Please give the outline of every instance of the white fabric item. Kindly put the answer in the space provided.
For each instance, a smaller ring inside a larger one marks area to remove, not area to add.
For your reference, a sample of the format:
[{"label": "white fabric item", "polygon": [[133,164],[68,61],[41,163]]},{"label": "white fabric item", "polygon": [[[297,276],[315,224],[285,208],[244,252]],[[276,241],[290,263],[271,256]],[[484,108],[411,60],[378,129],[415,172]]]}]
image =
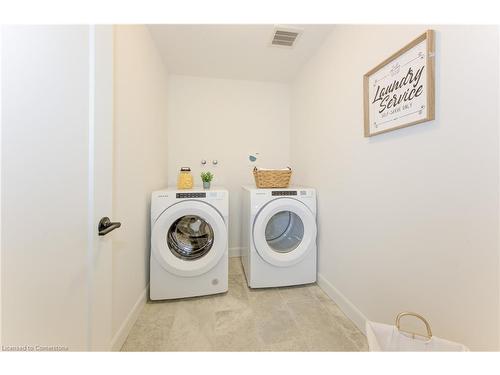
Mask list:
[{"label": "white fabric item", "polygon": [[366,331],[369,348],[370,351],[390,351],[394,352],[401,351],[406,351],[421,352],[428,351],[437,352],[439,351],[454,352],[470,351],[467,347],[462,344],[450,341],[433,336],[430,340],[417,336],[413,338],[408,334],[399,331],[396,326],[367,321],[366,324]]}]

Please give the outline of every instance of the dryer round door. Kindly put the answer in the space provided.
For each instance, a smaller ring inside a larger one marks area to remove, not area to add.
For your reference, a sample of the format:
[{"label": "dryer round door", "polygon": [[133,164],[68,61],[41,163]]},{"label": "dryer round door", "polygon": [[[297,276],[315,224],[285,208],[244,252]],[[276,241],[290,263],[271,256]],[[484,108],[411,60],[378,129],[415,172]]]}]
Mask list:
[{"label": "dryer round door", "polygon": [[168,271],[176,275],[189,277],[201,275],[213,268],[227,251],[227,230],[223,219],[217,210],[208,204],[198,201],[182,201],[170,207],[164,211],[153,225],[152,232],[152,254],[159,263]]},{"label": "dryer round door", "polygon": [[254,222],[253,231],[253,238],[255,247],[260,256],[266,261],[274,266],[285,267],[290,266],[299,262],[312,251],[315,251],[315,245],[317,231],[315,218],[311,211],[302,203],[294,199],[286,198],[279,198],[265,205],[258,214]]}]

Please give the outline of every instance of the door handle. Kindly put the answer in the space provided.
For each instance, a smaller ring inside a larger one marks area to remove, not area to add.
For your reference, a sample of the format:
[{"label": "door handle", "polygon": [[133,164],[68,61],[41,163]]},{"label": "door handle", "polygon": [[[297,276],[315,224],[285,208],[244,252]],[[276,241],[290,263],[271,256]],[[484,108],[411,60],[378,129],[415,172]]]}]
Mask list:
[{"label": "door handle", "polygon": [[109,218],[108,217],[104,217],[99,221],[98,228],[98,232],[99,236],[103,236],[116,229],[122,226],[120,222],[111,222]]}]

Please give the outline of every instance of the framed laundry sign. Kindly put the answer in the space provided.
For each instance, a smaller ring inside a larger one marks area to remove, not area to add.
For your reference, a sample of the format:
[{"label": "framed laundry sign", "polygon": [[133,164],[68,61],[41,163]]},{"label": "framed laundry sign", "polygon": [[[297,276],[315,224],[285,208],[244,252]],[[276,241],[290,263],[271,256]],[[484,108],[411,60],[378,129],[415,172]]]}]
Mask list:
[{"label": "framed laundry sign", "polygon": [[434,41],[434,30],[429,30],[424,33],[382,62],[364,75],[364,136],[368,137],[435,119],[435,97],[434,88],[435,76],[434,62],[435,58]]}]

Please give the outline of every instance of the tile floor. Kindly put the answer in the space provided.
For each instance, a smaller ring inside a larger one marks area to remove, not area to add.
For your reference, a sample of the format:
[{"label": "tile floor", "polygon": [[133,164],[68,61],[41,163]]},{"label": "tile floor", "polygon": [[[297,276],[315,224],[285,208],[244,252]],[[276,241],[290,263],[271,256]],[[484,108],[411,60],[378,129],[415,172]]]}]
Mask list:
[{"label": "tile floor", "polygon": [[263,289],[248,289],[239,258],[230,258],[229,275],[229,290],[226,294],[160,302],[148,302],[141,313],[122,348],[122,351],[363,351],[367,350],[366,338],[342,312],[334,302],[315,284],[294,287]]}]

